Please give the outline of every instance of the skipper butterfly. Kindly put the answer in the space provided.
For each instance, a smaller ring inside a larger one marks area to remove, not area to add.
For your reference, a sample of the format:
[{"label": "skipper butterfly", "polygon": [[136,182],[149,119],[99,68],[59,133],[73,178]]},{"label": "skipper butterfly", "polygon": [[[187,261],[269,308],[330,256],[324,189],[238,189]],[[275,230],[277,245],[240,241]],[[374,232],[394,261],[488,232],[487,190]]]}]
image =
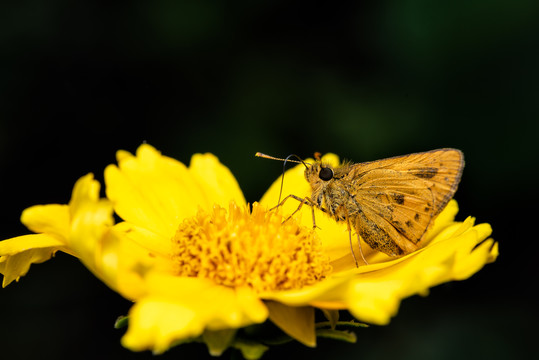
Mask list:
[{"label": "skipper butterfly", "polygon": [[[311,197],[302,198],[292,194],[285,197],[277,206],[281,205],[290,198],[300,201],[296,213],[304,204],[313,207],[313,226],[316,227],[314,220],[314,208],[320,209],[336,221],[346,223],[348,227],[350,244],[355,263],[358,264],[352,245],[352,228],[358,236],[373,249],[391,256],[401,256],[417,250],[424,235],[435,218],[445,207],[456,191],[463,171],[464,159],[461,150],[447,148],[355,164],[347,161],[336,167],[321,161],[319,153],[315,154],[316,161],[311,164],[305,162],[294,154],[285,159],[276,158],[260,153],[255,156],[277,160],[303,163],[306,168],[304,174],[312,189]],[[366,262],[360,244],[361,258]],[[299,161],[289,159],[295,156]]]}]

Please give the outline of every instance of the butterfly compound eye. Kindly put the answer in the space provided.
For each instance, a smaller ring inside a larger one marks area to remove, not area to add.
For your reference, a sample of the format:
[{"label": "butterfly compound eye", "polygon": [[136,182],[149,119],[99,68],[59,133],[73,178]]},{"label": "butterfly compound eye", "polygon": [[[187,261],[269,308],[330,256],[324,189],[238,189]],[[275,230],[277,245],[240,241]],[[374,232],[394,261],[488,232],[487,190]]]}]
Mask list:
[{"label": "butterfly compound eye", "polygon": [[321,168],[320,172],[319,173],[319,177],[321,180],[328,181],[332,179],[334,174],[333,173],[332,169],[328,168]]}]

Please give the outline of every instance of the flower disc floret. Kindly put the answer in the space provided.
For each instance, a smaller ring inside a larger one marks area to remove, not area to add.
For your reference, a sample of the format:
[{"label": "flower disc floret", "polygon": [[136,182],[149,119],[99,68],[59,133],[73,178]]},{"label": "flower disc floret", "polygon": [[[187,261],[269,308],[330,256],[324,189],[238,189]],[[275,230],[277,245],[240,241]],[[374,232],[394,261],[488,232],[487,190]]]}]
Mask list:
[{"label": "flower disc floret", "polygon": [[248,207],[240,207],[232,203],[228,210],[216,205],[211,212],[201,210],[193,217],[187,218],[180,224],[176,233],[172,239],[173,245],[173,259],[179,276],[207,278],[220,285],[235,287],[248,286],[258,292],[297,289],[320,282],[331,270],[328,257],[324,255],[321,244],[314,231],[299,225],[291,219],[283,223],[283,216],[273,211],[267,211],[255,203],[251,212]]}]

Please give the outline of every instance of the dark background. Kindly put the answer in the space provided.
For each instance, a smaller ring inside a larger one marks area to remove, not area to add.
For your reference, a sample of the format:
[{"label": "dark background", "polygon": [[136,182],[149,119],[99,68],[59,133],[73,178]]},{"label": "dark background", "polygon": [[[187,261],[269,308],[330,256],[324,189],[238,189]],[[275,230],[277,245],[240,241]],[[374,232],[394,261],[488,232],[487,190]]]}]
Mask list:
[{"label": "dark background", "polygon": [[[317,6],[309,2],[287,1],[226,2],[216,1],[130,1],[126,2],[49,0],[45,1],[6,1],[0,5],[0,148],[1,239],[28,233],[18,220],[22,209],[38,203],[67,203],[76,178],[93,171],[100,180],[106,164],[114,162],[116,149],[134,150],[144,141],[186,163],[194,152],[213,152],[234,172],[249,202],[256,201],[281,171],[281,164],[254,158],[256,150],[283,157],[293,152],[307,158],[315,151],[336,153],[357,162],[443,147],[462,148],[468,161],[457,197],[461,208],[458,220],[472,215],[494,227],[493,237],[500,242],[500,258],[467,281],[445,284],[431,290],[431,296],[406,298],[391,325],[357,330],[358,340],[354,345],[322,340],[315,351],[294,343],[271,350],[265,358],[308,356],[315,358],[380,359],[531,358],[539,353],[532,339],[538,318],[537,302],[531,295],[538,283],[536,219],[539,86],[538,15],[536,1],[465,1],[439,2],[428,0],[358,1],[353,5],[337,2]],[[60,253],[51,261],[35,266],[19,283],[0,290],[0,348],[2,359],[62,358],[151,359],[151,353],[131,353],[118,343],[123,331],[112,329],[117,315],[125,314],[131,304],[96,280],[76,259]],[[158,358],[181,359],[210,357],[202,344],[178,347]]]}]

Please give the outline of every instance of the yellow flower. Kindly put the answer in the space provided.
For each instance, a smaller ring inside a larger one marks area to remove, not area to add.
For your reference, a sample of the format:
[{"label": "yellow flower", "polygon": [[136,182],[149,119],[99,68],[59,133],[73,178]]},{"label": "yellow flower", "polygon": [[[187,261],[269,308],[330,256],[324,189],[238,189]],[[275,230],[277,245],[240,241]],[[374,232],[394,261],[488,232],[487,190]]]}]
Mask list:
[{"label": "yellow flower", "polygon": [[[396,313],[401,300],[413,294],[425,295],[430,287],[448,281],[468,278],[497,257],[497,245],[489,236],[492,230],[488,224],[475,225],[471,217],[460,223],[453,220],[458,210],[455,201],[450,202],[429,231],[423,248],[409,255],[395,259],[362,247],[369,264],[357,268],[350,252],[347,228],[315,210],[317,229],[313,232],[311,209],[306,206],[291,220],[283,222],[299,205],[292,199],[277,210],[267,211],[277,203],[280,180],[274,183],[258,204],[248,205],[233,175],[212,154],[194,155],[189,167],[161,154],[149,145],[141,145],[135,156],[122,150],[117,153],[118,165],[109,165],[105,171],[107,201],[98,198],[99,184],[89,175],[77,181],[70,205],[48,205],[29,208],[23,213],[22,222],[37,234],[0,241],[0,272],[4,274],[4,286],[27,273],[30,264],[47,260],[58,249],[78,257],[95,274],[113,289],[134,302],[129,314],[129,327],[122,340],[123,346],[136,351],[148,349],[160,353],[180,342],[198,338],[207,343],[211,353],[217,355],[230,346],[239,347],[246,357],[257,358],[235,336],[237,329],[270,320],[290,336],[309,346],[316,346],[314,308],[320,308],[333,324],[337,321],[337,310],[347,310],[359,320],[375,324],[387,324]],[[286,172],[283,194],[309,195],[309,186],[304,179],[302,165]],[[110,206],[124,220],[114,226]],[[323,160],[338,163],[337,156],[328,155]]]}]

